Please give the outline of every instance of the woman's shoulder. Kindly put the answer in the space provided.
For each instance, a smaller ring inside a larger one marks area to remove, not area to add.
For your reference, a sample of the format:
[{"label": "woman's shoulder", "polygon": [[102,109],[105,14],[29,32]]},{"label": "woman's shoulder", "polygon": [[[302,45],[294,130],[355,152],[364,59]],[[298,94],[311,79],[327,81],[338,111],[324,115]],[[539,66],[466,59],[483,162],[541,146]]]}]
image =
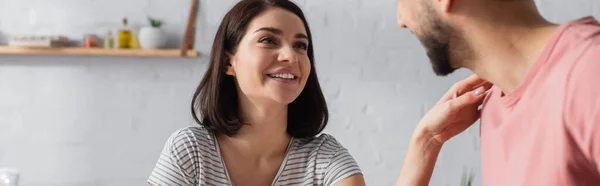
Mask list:
[{"label": "woman's shoulder", "polygon": [[172,133],[167,140],[167,144],[175,147],[176,148],[185,146],[186,147],[196,146],[201,145],[205,146],[207,144],[211,144],[214,140],[214,134],[202,126],[187,126],[189,127],[184,127],[177,130]]},{"label": "woman's shoulder", "polygon": [[306,168],[313,164],[316,169],[310,169],[317,172],[314,174],[317,175],[316,179],[321,181],[319,185],[334,185],[355,174],[361,174],[361,170],[354,158],[350,154],[348,150],[334,137],[331,135],[324,133],[318,136],[307,138],[298,138],[295,153],[292,154],[294,164],[298,161],[303,161],[307,164]]},{"label": "woman's shoulder", "polygon": [[201,126],[189,126],[174,131],[169,137],[164,147],[153,171],[148,180],[149,183],[156,185],[186,185],[196,185],[202,173],[201,169],[202,167],[202,158],[213,158],[209,155],[215,154],[214,141],[212,133],[208,130]]},{"label": "woman's shoulder", "polygon": [[183,127],[178,129],[171,134],[171,137],[174,138],[184,138],[188,137],[197,138],[203,138],[212,137],[212,132],[209,131],[209,130],[202,126],[186,126],[188,127]]},{"label": "woman's shoulder", "polygon": [[297,148],[300,149],[307,149],[303,151],[307,151],[309,148],[310,150],[308,151],[317,151],[322,154],[334,154],[338,152],[338,151],[345,150],[344,146],[334,137],[329,134],[323,133],[319,135],[314,137],[298,138],[297,141]]}]

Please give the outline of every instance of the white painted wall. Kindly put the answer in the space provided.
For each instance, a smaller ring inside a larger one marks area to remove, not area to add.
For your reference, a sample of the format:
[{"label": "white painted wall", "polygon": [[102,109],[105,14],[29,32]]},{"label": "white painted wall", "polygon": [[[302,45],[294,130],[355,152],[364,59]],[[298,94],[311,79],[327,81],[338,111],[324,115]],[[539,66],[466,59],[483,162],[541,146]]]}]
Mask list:
[{"label": "white painted wall", "polygon": [[[204,55],[199,59],[108,57],[17,56],[0,56],[0,166],[16,166],[22,173],[21,186],[114,186],[146,185],[145,180],[152,168],[167,137],[176,129],[193,124],[188,108],[193,91],[204,73],[212,40],[222,16],[237,0],[201,0],[196,46]],[[463,70],[446,78],[434,76],[424,52],[416,39],[408,31],[396,27],[395,12],[396,0],[303,0],[297,1],[305,10],[314,34],[317,67],[331,111],[331,120],[327,130],[346,146],[358,161],[369,185],[392,185],[401,167],[411,133],[422,115],[455,82],[471,73]],[[0,43],[6,43],[6,37],[25,34],[66,34],[75,39],[82,38],[84,33],[102,34],[107,28],[118,25],[125,15],[136,28],[146,23],[146,14],[165,19],[168,33],[172,36],[169,45],[174,47],[180,42],[187,19],[189,0],[0,0]],[[479,173],[478,124],[446,144],[439,158],[431,185],[458,185],[463,168],[472,168]],[[600,16],[600,0],[538,0],[539,6],[543,14],[553,21],[561,22],[587,15]],[[480,185],[479,174],[475,185]]]}]

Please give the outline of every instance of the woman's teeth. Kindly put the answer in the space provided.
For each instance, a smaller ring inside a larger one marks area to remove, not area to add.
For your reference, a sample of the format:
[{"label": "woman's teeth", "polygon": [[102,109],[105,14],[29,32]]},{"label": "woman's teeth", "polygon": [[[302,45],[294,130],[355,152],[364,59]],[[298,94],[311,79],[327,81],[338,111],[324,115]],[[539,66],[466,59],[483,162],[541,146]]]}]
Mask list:
[{"label": "woman's teeth", "polygon": [[295,79],[296,77],[294,75],[290,74],[269,74],[268,76],[272,77],[273,78],[289,79]]}]

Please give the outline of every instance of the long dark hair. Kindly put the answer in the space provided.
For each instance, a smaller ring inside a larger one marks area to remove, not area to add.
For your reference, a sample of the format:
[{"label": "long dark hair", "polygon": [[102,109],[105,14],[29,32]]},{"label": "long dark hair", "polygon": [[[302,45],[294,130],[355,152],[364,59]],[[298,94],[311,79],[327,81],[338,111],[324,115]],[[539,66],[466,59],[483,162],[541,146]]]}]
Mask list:
[{"label": "long dark hair", "polygon": [[[197,123],[216,134],[234,135],[243,125],[240,120],[237,90],[233,77],[225,74],[229,60],[226,53],[235,54],[237,47],[247,30],[248,25],[252,19],[269,8],[281,8],[291,12],[298,16],[302,21],[306,30],[309,42],[312,43],[312,36],[307,22],[301,9],[292,2],[285,0],[241,0],[225,15],[216,34],[211,53],[209,67],[194,94],[191,107],[193,116]],[[312,68],[305,87],[297,99],[288,105],[288,120],[287,133],[294,137],[312,137],[320,133],[325,127],[328,121],[328,109],[317,76],[314,61],[313,45],[309,44],[307,54]],[[199,110],[201,118],[197,116]]]}]

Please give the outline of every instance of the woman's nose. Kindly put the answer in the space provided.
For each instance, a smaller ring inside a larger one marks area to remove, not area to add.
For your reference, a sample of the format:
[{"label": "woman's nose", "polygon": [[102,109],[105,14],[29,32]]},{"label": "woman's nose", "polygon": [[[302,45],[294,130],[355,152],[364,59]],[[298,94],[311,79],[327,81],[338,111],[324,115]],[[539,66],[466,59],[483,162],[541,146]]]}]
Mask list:
[{"label": "woman's nose", "polygon": [[289,46],[285,46],[287,47],[282,47],[282,49],[281,49],[278,57],[278,61],[285,62],[297,62],[298,60],[297,52],[295,51],[293,47]]}]

